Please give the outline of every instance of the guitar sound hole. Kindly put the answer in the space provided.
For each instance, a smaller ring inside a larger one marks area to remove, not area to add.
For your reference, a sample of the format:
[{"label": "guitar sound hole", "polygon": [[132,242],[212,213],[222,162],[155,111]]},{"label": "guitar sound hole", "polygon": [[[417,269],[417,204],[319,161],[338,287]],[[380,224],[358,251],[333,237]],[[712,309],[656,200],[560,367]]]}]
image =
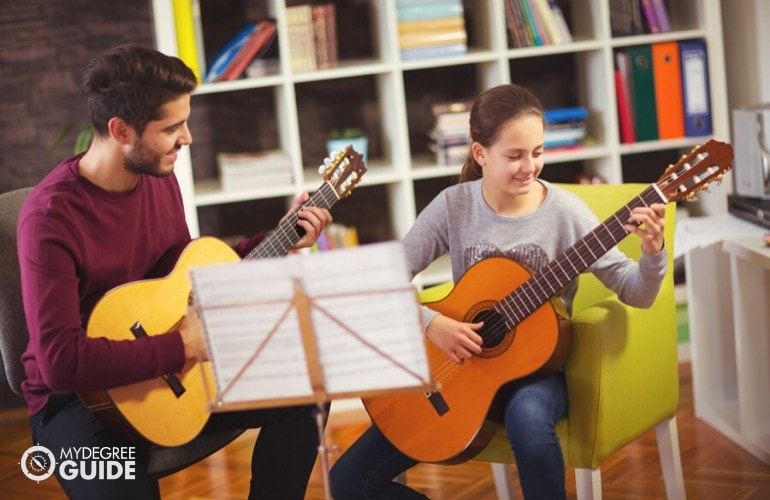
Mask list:
[{"label": "guitar sound hole", "polygon": [[502,343],[506,336],[509,330],[505,323],[504,318],[498,313],[491,309],[487,309],[476,314],[473,318],[473,322],[478,322],[483,321],[484,325],[478,333],[482,338],[483,342],[482,347],[487,349],[496,347]]}]

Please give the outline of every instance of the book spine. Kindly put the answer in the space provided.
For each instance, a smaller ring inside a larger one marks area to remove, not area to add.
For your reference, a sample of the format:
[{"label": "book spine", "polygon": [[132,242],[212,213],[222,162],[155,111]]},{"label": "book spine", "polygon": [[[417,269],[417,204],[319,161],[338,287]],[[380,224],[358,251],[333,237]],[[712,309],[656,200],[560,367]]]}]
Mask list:
[{"label": "book spine", "polygon": [[312,21],[312,5],[296,5],[298,6],[287,7],[286,10],[290,44],[291,64],[293,70],[299,72],[316,70],[316,58],[314,42],[314,35]]},{"label": "book spine", "polygon": [[648,33],[661,33],[661,28],[659,22],[655,15],[655,10],[653,7],[651,0],[641,0],[641,4],[642,10],[647,28]]},{"label": "book spine", "polygon": [[510,12],[511,20],[509,23],[509,28],[512,32],[515,46],[519,48],[531,46],[533,43],[527,30],[519,0],[507,0],[506,5]]},{"label": "book spine", "polygon": [[245,71],[251,61],[266,49],[272,42],[276,34],[276,30],[275,23],[271,21],[260,21],[244,45],[234,57],[230,64],[226,67],[216,81],[223,81],[236,79]]},{"label": "book spine", "polygon": [[687,40],[679,42],[680,50],[680,57],[683,91],[683,100],[685,115],[685,132],[688,137],[708,135],[712,133],[711,111],[706,46],[704,40]]},{"label": "book spine", "polygon": [[545,31],[551,44],[560,44],[564,42],[561,31],[556,22],[554,14],[549,5],[548,0],[535,0],[535,5],[542,23]]},{"label": "book spine", "polygon": [[663,0],[651,0],[653,9],[654,11],[655,17],[658,22],[661,32],[670,32],[672,28],[671,22],[667,6]]},{"label": "book spine", "polygon": [[631,6],[630,5],[629,0],[610,0],[610,9],[611,31],[613,36],[628,36],[634,34],[633,30]]},{"label": "book spine", "polygon": [[396,14],[398,22],[407,21],[415,21],[463,16],[464,12],[462,1],[456,0],[450,0],[444,2],[432,4],[423,4],[405,5],[398,7]]},{"label": "book spine", "polygon": [[201,72],[198,57],[199,50],[196,43],[195,28],[195,24],[193,12],[193,4],[191,0],[173,0],[174,23],[175,23],[178,56],[194,73],[198,82],[201,82]]},{"label": "book spine", "polygon": [[457,44],[460,43],[464,44],[468,41],[463,17],[454,17],[456,18],[437,19],[425,21],[412,21],[399,23],[398,27],[399,35],[399,46],[401,50],[428,46]]},{"label": "book spine", "polygon": [[548,109],[544,111],[544,118],[546,123],[558,123],[579,120],[585,120],[588,116],[588,112],[587,108],[581,107],[570,107],[568,108],[558,108]]},{"label": "book spine", "polygon": [[633,97],[634,101],[636,138],[638,141],[655,140],[659,138],[658,132],[657,117],[651,47],[650,45],[641,45],[628,48],[630,57],[634,91]]},{"label": "book spine", "polygon": [[465,54],[467,51],[467,45],[464,43],[457,43],[455,44],[443,45],[427,46],[401,50],[400,54],[402,61],[408,61],[441,57],[447,57]]},{"label": "book spine", "polygon": [[679,51],[679,47],[677,41],[652,43],[652,50],[653,70],[657,111],[659,138],[664,139],[684,137],[684,112]]},{"label": "book spine", "polygon": [[540,46],[545,45],[538,31],[534,16],[529,4],[528,0],[520,0],[520,3],[526,24],[528,30],[535,46]]},{"label": "book spine", "polygon": [[635,136],[633,126],[633,122],[629,105],[629,98],[626,91],[626,85],[620,70],[616,69],[614,72],[617,102],[620,138],[622,143],[631,143],[635,142]]},{"label": "book spine", "polygon": [[256,28],[256,24],[252,23],[247,23],[233,38],[229,40],[222,50],[215,57],[205,77],[205,82],[213,82],[217,80],[243,46],[249,38],[251,34]]},{"label": "book spine", "polygon": [[556,1],[557,0],[547,0],[554,16],[555,21],[561,32],[561,36],[564,43],[571,43],[573,39],[569,26],[560,7]]}]

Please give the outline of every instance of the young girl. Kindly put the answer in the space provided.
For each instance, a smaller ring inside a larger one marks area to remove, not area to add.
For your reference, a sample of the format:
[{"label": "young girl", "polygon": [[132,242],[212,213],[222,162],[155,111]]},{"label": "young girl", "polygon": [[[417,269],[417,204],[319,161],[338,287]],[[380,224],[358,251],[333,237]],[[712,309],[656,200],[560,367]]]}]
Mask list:
[{"label": "young girl", "polygon": [[[537,98],[524,88],[511,84],[505,84],[484,91],[475,100],[470,117],[471,147],[458,184],[444,190],[422,211],[403,241],[412,275],[417,274],[443,253],[450,252],[454,282],[458,280],[469,267],[482,259],[495,255],[506,256],[536,272],[598,225],[598,219],[577,196],[538,178],[543,168],[544,128],[543,108]],[[564,373],[560,372],[524,377],[506,386],[502,418],[515,457],[524,496],[529,499],[556,499],[565,497],[564,461],[555,426],[566,414],[568,402]],[[641,237],[643,254],[638,264],[613,248],[589,269],[626,304],[648,308],[655,300],[666,270],[667,258],[663,239],[665,207],[661,203],[633,209],[625,229]],[[418,463],[398,451],[373,424],[338,460],[330,474],[333,497],[337,500],[360,498],[426,498],[422,494],[392,479]],[[484,323],[466,323],[429,311],[426,315],[426,337],[453,361],[459,364],[481,352],[482,339],[477,333]],[[576,280],[560,296],[569,313],[577,288]]]}]

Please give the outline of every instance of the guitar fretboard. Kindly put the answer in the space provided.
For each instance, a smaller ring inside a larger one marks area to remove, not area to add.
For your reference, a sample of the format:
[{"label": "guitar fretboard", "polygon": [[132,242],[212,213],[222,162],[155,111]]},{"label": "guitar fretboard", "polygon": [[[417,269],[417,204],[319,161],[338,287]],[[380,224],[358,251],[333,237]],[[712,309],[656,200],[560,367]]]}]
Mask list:
[{"label": "guitar fretboard", "polygon": [[514,328],[547,301],[556,295],[558,291],[570,283],[629,234],[623,226],[628,223],[629,214],[636,206],[648,206],[654,203],[663,203],[667,201],[653,184],[568,249],[538,272],[534,274],[513,292],[501,300],[494,306],[494,310],[504,318],[508,329]]},{"label": "guitar fretboard", "polygon": [[[297,225],[298,219],[296,210],[283,221],[260,242],[243,260],[254,260],[258,259],[285,256],[296,243],[305,234],[301,227]],[[307,206],[312,206],[329,209],[339,200],[339,196],[327,181],[303,204]]]}]

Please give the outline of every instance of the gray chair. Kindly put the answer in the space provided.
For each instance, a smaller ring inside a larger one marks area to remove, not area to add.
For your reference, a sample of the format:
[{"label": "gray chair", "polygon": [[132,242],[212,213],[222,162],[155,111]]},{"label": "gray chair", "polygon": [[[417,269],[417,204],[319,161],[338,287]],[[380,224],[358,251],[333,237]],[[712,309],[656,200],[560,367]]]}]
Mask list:
[{"label": "gray chair", "polygon": [[[7,379],[11,390],[21,396],[21,384],[25,377],[24,368],[21,362],[21,355],[25,351],[28,340],[28,332],[22,305],[19,267],[18,263],[16,229],[21,206],[32,188],[24,188],[0,194],[0,349]],[[209,456],[242,434],[244,430],[229,430],[216,433],[202,434],[188,444],[173,448],[152,448],[147,472],[156,480],[176,472]],[[160,491],[156,481],[156,497],[160,499]]]}]

